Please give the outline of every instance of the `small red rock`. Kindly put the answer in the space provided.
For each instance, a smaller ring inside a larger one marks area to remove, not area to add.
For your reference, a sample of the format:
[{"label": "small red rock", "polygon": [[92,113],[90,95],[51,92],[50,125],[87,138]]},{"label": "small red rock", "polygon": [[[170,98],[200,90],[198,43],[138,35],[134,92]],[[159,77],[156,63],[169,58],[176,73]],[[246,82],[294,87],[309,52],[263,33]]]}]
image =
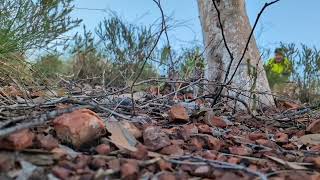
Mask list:
[{"label": "small red rock", "polygon": [[290,144],[286,144],[282,146],[284,148],[288,150],[293,150],[297,148],[296,145],[292,144],[294,143],[288,143]]},{"label": "small red rock", "polygon": [[55,130],[57,134],[58,138],[65,142],[71,143],[78,148],[82,145],[91,141],[101,136],[105,131],[105,126],[103,121],[97,114],[92,111],[88,109],[80,109],[82,110],[77,110],[71,113],[64,114],[58,117],[53,121]]},{"label": "small red rock", "polygon": [[312,157],[304,157],[303,160],[304,163],[313,163],[314,162],[314,158]]},{"label": "small red rock", "polygon": [[130,163],[126,163],[121,166],[121,178],[124,179],[138,179],[138,173],[139,171],[137,162],[136,164],[131,162]]},{"label": "small red rock", "polygon": [[180,139],[175,139],[171,140],[171,143],[175,145],[183,145],[184,143],[184,141]]},{"label": "small red rock", "polygon": [[109,145],[105,144],[102,144],[98,145],[95,149],[96,152],[101,155],[108,155],[111,151],[111,149]]},{"label": "small red rock", "polygon": [[158,165],[160,169],[160,170],[164,171],[167,170],[172,171],[172,164],[162,159],[158,161]]},{"label": "small red rock", "polygon": [[248,168],[254,171],[257,171],[258,169],[258,167],[256,165],[252,164],[250,164]]},{"label": "small red rock", "polygon": [[256,140],[256,142],[257,144],[265,146],[270,148],[274,148],[276,144],[268,140],[264,139],[260,139]]},{"label": "small red rock", "polygon": [[148,152],[147,148],[143,145],[142,144],[138,144],[137,147],[137,151],[133,152],[130,152],[130,155],[134,158],[139,160],[143,160],[147,158],[148,156]]},{"label": "small red rock", "polygon": [[19,131],[9,135],[9,136],[5,138],[0,140],[0,147],[3,149],[7,149],[22,150],[27,148],[33,145],[34,134],[28,129],[24,129],[24,130]]},{"label": "small red rock", "polygon": [[205,123],[210,126],[216,127],[223,128],[227,127],[227,123],[220,117],[216,116],[211,112],[207,112],[204,119]]},{"label": "small red rock", "polygon": [[211,152],[212,151],[208,151],[204,152],[202,156],[203,156],[203,158],[211,160],[216,160],[217,159],[217,155],[216,154]]},{"label": "small red rock", "polygon": [[167,146],[170,145],[170,140],[166,133],[163,132],[160,127],[156,126],[150,126],[146,128],[143,133],[144,145],[149,149],[153,151],[155,151]]},{"label": "small red rock", "polygon": [[319,168],[320,168],[320,157],[315,157],[314,159],[313,157],[313,162],[316,167]]},{"label": "small red rock", "polygon": [[239,176],[232,172],[227,172],[223,173],[223,175],[218,179],[221,180],[233,180],[240,179],[240,176]]},{"label": "small red rock", "polygon": [[53,175],[54,175],[59,178],[63,180],[67,180],[71,174],[72,173],[71,170],[69,170],[65,168],[56,166],[57,167],[52,168],[52,171]]},{"label": "small red rock", "polygon": [[183,149],[182,149],[177,145],[172,145],[165,147],[159,152],[162,154],[169,155],[182,156],[184,153]]},{"label": "small red rock", "polygon": [[78,169],[85,169],[83,168],[87,167],[87,165],[91,163],[92,157],[87,155],[81,155],[83,154],[79,155],[78,155],[75,160],[75,168]]},{"label": "small red rock", "polygon": [[106,160],[105,160],[101,158],[94,158],[91,162],[90,164],[92,168],[97,169],[101,168],[105,168],[106,166]]},{"label": "small red rock", "polygon": [[200,139],[195,137],[196,138],[192,138],[190,142],[190,143],[193,149],[194,147],[194,150],[202,150],[205,143],[204,140]]},{"label": "small red rock", "polygon": [[228,158],[224,155],[222,154],[218,154],[217,158],[216,159],[216,160],[221,161],[227,161]]},{"label": "small red rock", "polygon": [[176,180],[177,179],[174,174],[169,172],[164,172],[166,173],[162,173],[159,177],[158,179],[161,180]]},{"label": "small red rock", "polygon": [[315,121],[314,121],[308,126],[306,130],[309,132],[313,133],[314,134],[320,133],[320,119]]},{"label": "small red rock", "polygon": [[189,120],[189,116],[184,106],[180,105],[176,105],[172,106],[168,114],[169,114],[170,120],[173,121],[177,121],[188,122]]},{"label": "small red rock", "polygon": [[192,166],[193,165],[183,164],[179,167],[180,170],[191,173],[192,171],[193,173],[194,169]]},{"label": "small red rock", "polygon": [[218,151],[220,150],[222,145],[219,139],[218,139],[214,137],[210,136],[209,138],[208,136],[208,146],[210,150],[214,150]]},{"label": "small red rock", "polygon": [[211,170],[210,166],[200,166],[196,168],[193,174],[197,176],[206,177],[207,177],[212,170]]},{"label": "small red rock", "polygon": [[207,134],[211,134],[212,132],[211,128],[206,124],[202,124],[198,126],[199,132],[202,133]]},{"label": "small red rock", "polygon": [[264,133],[252,132],[254,133],[250,133],[249,135],[249,139],[253,141],[255,141],[259,139],[266,139],[266,134]]},{"label": "small red rock", "polygon": [[310,176],[310,180],[320,180],[320,174],[315,174]]},{"label": "small red rock", "polygon": [[240,161],[240,159],[235,157],[230,157],[227,162],[233,164],[238,164]]},{"label": "small red rock", "polygon": [[313,151],[320,152],[320,145],[314,145],[316,146],[312,146],[310,149],[310,151]]},{"label": "small red rock", "polygon": [[59,146],[59,142],[52,136],[50,134],[45,136],[46,135],[40,134],[39,133],[36,137],[37,141],[38,142],[40,147],[47,150],[51,150],[58,147]]},{"label": "small red rock", "polygon": [[68,156],[68,152],[64,149],[58,147],[53,149],[52,148],[51,153],[53,153],[54,156],[58,159],[60,159],[64,157]]},{"label": "small red rock", "polygon": [[213,126],[220,127],[218,128],[223,128],[227,127],[227,123],[221,118],[216,116],[214,117],[213,117],[211,121]]},{"label": "small red rock", "polygon": [[246,147],[241,147],[243,146],[238,147],[234,146],[235,147],[229,147],[229,151],[233,154],[244,156],[246,156],[252,154],[252,150],[250,148]]},{"label": "small red rock", "polygon": [[188,134],[198,134],[199,132],[197,126],[193,125],[195,124],[189,124],[191,125],[187,125],[183,126],[183,130]]},{"label": "small red rock", "polygon": [[289,141],[288,135],[284,133],[280,132],[276,134],[275,137],[275,141],[279,143],[288,143]]},{"label": "small red rock", "polygon": [[1,152],[0,157],[0,172],[7,172],[14,168],[15,166],[15,157],[13,156],[9,156],[6,154],[2,154]]}]

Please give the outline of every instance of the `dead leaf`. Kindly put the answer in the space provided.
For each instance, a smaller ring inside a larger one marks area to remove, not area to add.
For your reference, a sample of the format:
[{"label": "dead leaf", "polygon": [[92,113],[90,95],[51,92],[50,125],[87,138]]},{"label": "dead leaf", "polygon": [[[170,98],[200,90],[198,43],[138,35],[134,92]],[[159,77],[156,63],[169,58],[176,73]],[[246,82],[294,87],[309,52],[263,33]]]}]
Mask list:
[{"label": "dead leaf", "polygon": [[265,155],[265,156],[274,161],[278,163],[291,168],[297,170],[307,170],[307,168],[303,166],[296,164],[298,163],[285,161],[279,158],[267,155]]},{"label": "dead leaf", "polygon": [[135,151],[138,149],[134,147],[136,146],[138,142],[137,141],[126,129],[122,127],[121,123],[118,121],[113,117],[111,117],[110,120],[106,121],[105,120],[106,127],[108,132],[111,133],[110,140],[111,138],[112,143],[114,143],[119,149],[124,148],[131,151]]},{"label": "dead leaf", "polygon": [[142,132],[132,123],[127,121],[124,121],[120,122],[123,128],[127,130],[129,132],[137,139],[142,137]]},{"label": "dead leaf", "polygon": [[298,141],[303,144],[306,145],[320,145],[320,134],[307,134],[309,135],[305,135],[301,137],[296,141]]},{"label": "dead leaf", "polygon": [[314,134],[316,133],[320,133],[320,119],[315,121],[314,121],[308,126],[306,130]]},{"label": "dead leaf", "polygon": [[[110,142],[111,142],[119,148],[123,148],[130,151],[134,152],[138,150],[136,147],[138,143],[138,142],[127,130],[122,127],[120,122],[119,122],[113,117],[112,116],[110,120],[105,122],[107,131],[111,133]],[[148,151],[148,156],[153,157],[159,157],[164,155],[161,155],[161,154]]]}]

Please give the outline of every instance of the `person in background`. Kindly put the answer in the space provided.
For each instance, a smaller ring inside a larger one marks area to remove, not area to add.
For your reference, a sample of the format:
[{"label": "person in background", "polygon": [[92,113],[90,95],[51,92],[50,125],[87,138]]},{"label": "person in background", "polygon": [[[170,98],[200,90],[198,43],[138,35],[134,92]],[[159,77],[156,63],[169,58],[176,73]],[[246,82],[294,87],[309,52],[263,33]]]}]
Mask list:
[{"label": "person in background", "polygon": [[285,56],[285,52],[284,49],[280,48],[276,48],[275,50],[275,54],[273,58],[269,59],[265,65],[265,69],[267,74],[267,76],[271,89],[277,93],[281,93],[281,91],[285,90],[282,88],[285,88],[285,84],[290,82],[289,79],[291,75],[292,71],[292,64],[290,60]]}]

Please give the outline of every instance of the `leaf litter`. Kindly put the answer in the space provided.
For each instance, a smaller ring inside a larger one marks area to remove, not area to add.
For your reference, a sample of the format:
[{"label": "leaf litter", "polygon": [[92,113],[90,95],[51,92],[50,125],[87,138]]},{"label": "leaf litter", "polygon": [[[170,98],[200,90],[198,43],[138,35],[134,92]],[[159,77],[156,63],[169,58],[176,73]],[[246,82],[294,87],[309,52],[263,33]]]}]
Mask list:
[{"label": "leaf litter", "polygon": [[[24,99],[23,93],[14,91],[6,95],[12,99],[12,103],[1,107],[0,136],[0,179],[132,179],[248,179],[298,179],[302,177],[313,180],[320,179],[320,141],[319,110],[286,102],[277,110],[269,109],[262,115],[254,117],[245,111],[234,111],[223,103],[217,110],[209,108],[211,103],[202,98],[200,103],[190,102],[191,96],[186,99],[163,95],[151,91],[139,92],[134,96],[135,108],[133,113],[130,93],[116,94],[106,96],[104,92],[91,88],[90,93],[95,97],[89,96],[85,92],[81,95],[55,96],[48,98],[41,97],[47,92],[37,91],[37,102],[30,99]],[[122,103],[127,101],[131,103]]]}]

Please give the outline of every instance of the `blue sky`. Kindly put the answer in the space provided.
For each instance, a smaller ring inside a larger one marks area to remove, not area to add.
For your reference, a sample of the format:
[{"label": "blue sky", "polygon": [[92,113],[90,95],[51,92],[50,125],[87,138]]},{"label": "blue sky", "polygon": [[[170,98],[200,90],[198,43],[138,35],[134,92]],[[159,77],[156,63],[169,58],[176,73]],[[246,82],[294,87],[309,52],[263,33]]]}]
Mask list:
[{"label": "blue sky", "polygon": [[[257,41],[259,46],[265,48],[274,48],[280,41],[288,43],[302,43],[320,48],[320,40],[319,35],[320,25],[319,21],[320,17],[320,0],[314,0],[302,1],[300,0],[282,0],[268,9],[263,15],[255,33]],[[72,16],[83,19],[83,23],[90,29],[94,28],[101,19],[110,17],[113,11],[128,22],[143,25],[148,25],[154,23],[160,16],[159,10],[151,0],[75,0],[76,9]],[[198,14],[198,8],[196,0],[162,0],[163,8],[166,14],[175,19],[170,23],[174,23],[178,26],[169,32],[170,39],[175,48],[185,47],[195,42],[202,43],[202,34]],[[251,23],[253,23],[257,14],[267,0],[247,0],[247,10]],[[91,10],[87,9],[105,9],[105,11]]]}]

